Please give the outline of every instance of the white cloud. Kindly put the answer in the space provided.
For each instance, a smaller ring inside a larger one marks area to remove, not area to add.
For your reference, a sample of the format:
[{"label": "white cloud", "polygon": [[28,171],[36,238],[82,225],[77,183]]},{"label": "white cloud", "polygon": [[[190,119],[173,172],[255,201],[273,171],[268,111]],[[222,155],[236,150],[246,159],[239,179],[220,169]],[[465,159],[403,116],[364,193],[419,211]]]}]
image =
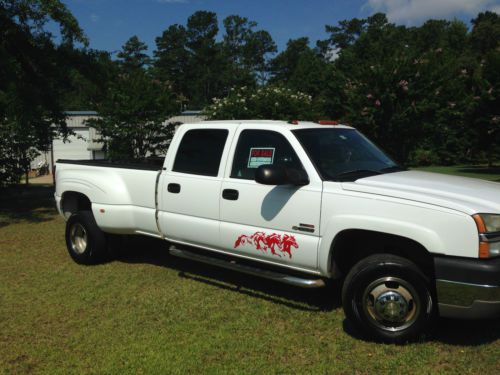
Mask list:
[{"label": "white cloud", "polygon": [[91,21],[95,23],[99,21],[100,17],[100,16],[94,13],[93,12],[90,16]]},{"label": "white cloud", "polygon": [[498,11],[500,7],[500,0],[368,0],[362,9],[369,9],[386,13],[391,22],[406,24],[414,24],[431,18],[435,19],[440,18],[449,18],[460,15],[475,16],[478,12],[489,10]]},{"label": "white cloud", "polygon": [[498,14],[500,14],[500,4],[496,5],[494,5],[489,9],[492,11]]}]

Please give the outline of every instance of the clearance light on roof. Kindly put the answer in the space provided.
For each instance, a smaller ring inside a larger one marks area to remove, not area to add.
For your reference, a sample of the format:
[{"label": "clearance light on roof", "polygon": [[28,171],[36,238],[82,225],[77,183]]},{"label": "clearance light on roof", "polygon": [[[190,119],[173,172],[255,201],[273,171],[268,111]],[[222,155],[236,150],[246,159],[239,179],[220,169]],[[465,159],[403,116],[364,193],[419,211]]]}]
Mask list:
[{"label": "clearance light on roof", "polygon": [[321,120],[317,122],[319,123],[317,124],[324,125],[338,125],[338,122],[333,120]]},{"label": "clearance light on roof", "polygon": [[290,124],[297,125],[299,124],[298,120],[293,120],[289,121]]}]

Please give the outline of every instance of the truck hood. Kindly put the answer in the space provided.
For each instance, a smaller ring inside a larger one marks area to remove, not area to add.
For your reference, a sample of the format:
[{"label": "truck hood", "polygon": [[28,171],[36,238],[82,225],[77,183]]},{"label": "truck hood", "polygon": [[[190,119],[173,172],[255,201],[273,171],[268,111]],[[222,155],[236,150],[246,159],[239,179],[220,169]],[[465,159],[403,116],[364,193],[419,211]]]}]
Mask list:
[{"label": "truck hood", "polygon": [[386,196],[421,202],[456,210],[469,214],[482,213],[500,213],[500,183],[485,181],[477,179],[426,172],[414,171],[405,171],[401,172],[391,173],[358,179],[354,182],[343,182],[341,187],[345,190]]}]

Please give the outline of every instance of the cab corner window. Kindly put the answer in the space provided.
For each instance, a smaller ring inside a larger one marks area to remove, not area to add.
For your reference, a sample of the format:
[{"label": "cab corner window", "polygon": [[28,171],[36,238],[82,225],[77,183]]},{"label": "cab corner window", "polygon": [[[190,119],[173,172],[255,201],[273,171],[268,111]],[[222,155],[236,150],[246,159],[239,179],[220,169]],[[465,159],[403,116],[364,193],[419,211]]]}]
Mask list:
[{"label": "cab corner window", "polygon": [[194,129],[186,132],[183,137],[177,152],[172,171],[177,172],[198,175],[210,176],[217,177],[223,151],[228,134],[228,131],[224,129]]},{"label": "cab corner window", "polygon": [[233,178],[253,180],[255,177],[255,172],[259,166],[269,164],[302,170],[304,170],[294,150],[286,138],[281,134],[275,131],[259,130],[243,130],[240,135],[235,153],[230,177]]}]

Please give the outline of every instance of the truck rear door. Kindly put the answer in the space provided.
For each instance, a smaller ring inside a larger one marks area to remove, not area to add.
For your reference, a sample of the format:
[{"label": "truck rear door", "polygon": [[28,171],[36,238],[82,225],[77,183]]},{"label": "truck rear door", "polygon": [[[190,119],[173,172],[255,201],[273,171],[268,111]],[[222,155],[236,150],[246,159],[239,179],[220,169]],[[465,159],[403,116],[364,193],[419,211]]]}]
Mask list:
[{"label": "truck rear door", "polygon": [[[240,255],[298,268],[312,270],[317,270],[317,252],[319,240],[320,211],[322,188],[322,182],[296,138],[288,131],[265,130],[247,125],[242,125],[238,130],[229,155],[231,161],[228,165],[222,182],[221,207],[221,245],[224,250]],[[254,179],[256,169],[263,164],[281,165],[305,170],[311,182],[305,186],[294,186],[290,185],[274,186],[258,184]]]},{"label": "truck rear door", "polygon": [[219,247],[219,242],[220,196],[223,172],[228,151],[234,129],[221,127],[204,125],[199,127],[191,126],[179,129],[169,152],[170,157],[167,161],[166,170],[162,172],[158,185],[158,198],[158,220],[161,232],[169,239],[189,244],[210,247]]}]

